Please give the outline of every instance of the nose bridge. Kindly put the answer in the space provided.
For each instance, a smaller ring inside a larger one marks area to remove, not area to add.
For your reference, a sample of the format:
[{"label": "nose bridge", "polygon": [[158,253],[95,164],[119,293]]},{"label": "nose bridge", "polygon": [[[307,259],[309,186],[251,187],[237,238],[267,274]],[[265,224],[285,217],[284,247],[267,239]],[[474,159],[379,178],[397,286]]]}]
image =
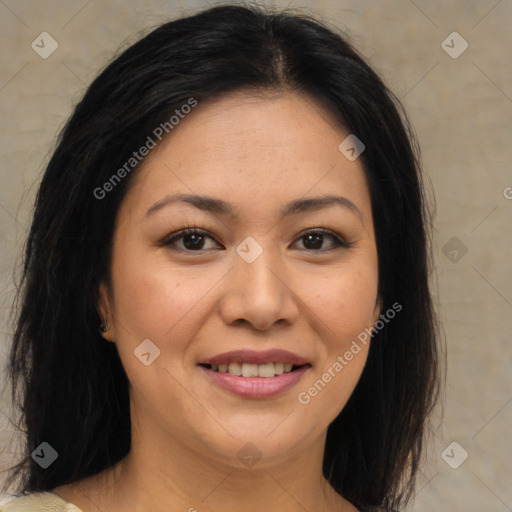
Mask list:
[{"label": "nose bridge", "polygon": [[[281,270],[280,260],[276,247],[270,247],[269,242],[263,246],[263,240],[261,244],[254,238],[249,236],[237,246],[236,251],[238,257],[235,261],[236,272],[236,276],[244,282],[241,285],[245,287],[249,286],[254,288],[253,293],[255,296],[269,294],[275,298],[280,292],[283,283],[276,276]],[[266,237],[268,241],[272,237]]]},{"label": "nose bridge", "polygon": [[252,237],[248,237],[237,246],[233,269],[231,273],[231,283],[228,294],[223,303],[222,311],[226,323],[244,319],[258,329],[266,329],[276,322],[285,319],[290,322],[294,320],[297,312],[290,288],[286,284],[286,278],[277,249],[265,247]]}]

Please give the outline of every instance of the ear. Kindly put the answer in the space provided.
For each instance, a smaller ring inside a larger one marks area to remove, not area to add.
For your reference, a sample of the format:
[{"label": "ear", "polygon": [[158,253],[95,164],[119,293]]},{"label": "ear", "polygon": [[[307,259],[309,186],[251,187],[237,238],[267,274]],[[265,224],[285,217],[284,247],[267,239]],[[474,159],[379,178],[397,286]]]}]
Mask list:
[{"label": "ear", "polygon": [[379,320],[382,308],[382,302],[380,297],[378,297],[374,308],[373,319],[373,326]]},{"label": "ear", "polygon": [[108,327],[108,330],[104,332],[100,331],[100,334],[105,340],[113,342],[115,341],[114,332],[113,317],[111,313],[112,309],[110,301],[110,296],[108,288],[106,284],[102,281],[99,286],[98,291],[97,306],[98,310],[101,320],[102,325]]}]

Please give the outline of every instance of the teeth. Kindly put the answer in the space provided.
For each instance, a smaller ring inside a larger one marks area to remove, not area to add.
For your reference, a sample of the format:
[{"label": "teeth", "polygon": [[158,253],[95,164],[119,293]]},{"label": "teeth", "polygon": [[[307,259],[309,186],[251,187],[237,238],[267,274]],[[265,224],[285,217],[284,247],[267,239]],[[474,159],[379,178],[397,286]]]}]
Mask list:
[{"label": "teeth", "polygon": [[242,372],[241,365],[237,363],[230,363],[228,367],[228,369],[229,373],[233,375],[240,376],[242,375]]},{"label": "teeth", "polygon": [[271,363],[261,364],[239,363],[232,363],[228,364],[217,364],[219,365],[212,364],[210,369],[223,373],[228,373],[236,376],[270,378],[277,375],[281,375],[285,372],[291,372],[293,365],[290,363]]},{"label": "teeth", "polygon": [[266,378],[270,377],[274,377],[275,373],[274,369],[274,365],[273,363],[270,363],[266,364],[258,365],[257,368],[258,376]]},{"label": "teeth", "polygon": [[258,365],[256,364],[249,364],[243,363],[241,366],[241,372],[243,377],[257,377],[258,375]]}]

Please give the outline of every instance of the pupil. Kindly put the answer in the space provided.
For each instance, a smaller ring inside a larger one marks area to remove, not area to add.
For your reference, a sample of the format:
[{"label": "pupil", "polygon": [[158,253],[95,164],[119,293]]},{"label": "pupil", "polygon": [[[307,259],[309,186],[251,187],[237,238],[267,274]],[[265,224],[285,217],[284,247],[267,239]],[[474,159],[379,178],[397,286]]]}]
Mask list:
[{"label": "pupil", "polygon": [[[199,234],[188,234],[190,235],[185,235],[184,240],[184,245],[187,249],[200,248],[201,244],[204,241],[201,239],[203,235]],[[191,244],[186,242],[188,241],[186,240],[192,240],[190,239],[194,240]]]},{"label": "pupil", "polygon": [[318,243],[313,243],[313,247],[308,247],[311,248],[317,249],[321,248],[322,244],[322,240],[321,239],[323,235],[314,234],[310,234],[305,236],[306,240],[306,246],[307,248],[309,242],[313,240],[317,242]]}]

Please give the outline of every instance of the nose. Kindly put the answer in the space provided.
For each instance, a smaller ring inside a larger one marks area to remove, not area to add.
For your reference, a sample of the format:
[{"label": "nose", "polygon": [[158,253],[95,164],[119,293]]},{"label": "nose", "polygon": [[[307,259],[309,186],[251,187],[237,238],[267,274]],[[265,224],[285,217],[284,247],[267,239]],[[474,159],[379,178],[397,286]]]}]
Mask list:
[{"label": "nose", "polygon": [[297,320],[299,312],[298,301],[293,285],[290,273],[278,256],[270,255],[271,251],[265,249],[257,259],[249,263],[237,254],[235,256],[234,268],[229,273],[225,294],[221,303],[220,312],[223,321],[228,325],[246,325],[258,331],[267,331],[275,325],[280,326],[291,325]]}]

